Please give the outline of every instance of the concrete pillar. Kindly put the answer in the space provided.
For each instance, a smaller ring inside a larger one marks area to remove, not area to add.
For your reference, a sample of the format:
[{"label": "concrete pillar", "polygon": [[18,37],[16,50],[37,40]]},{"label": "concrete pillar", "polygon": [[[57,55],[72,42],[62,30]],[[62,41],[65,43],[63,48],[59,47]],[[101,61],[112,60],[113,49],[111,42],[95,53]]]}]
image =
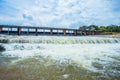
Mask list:
[{"label": "concrete pillar", "polygon": [[29,29],[28,27],[27,36],[29,33]]},{"label": "concrete pillar", "polygon": [[53,29],[50,29],[50,34],[53,35]]},{"label": "concrete pillar", "polygon": [[59,36],[59,32],[57,28],[57,33]]},{"label": "concrete pillar", "polygon": [[8,36],[10,34],[9,27],[8,29]]},{"label": "concrete pillar", "polygon": [[93,33],[90,31],[89,30],[87,34],[90,35]]},{"label": "concrete pillar", "polygon": [[45,29],[43,29],[43,34],[45,34]]},{"label": "concrete pillar", "polygon": [[73,34],[71,30],[69,30],[69,34],[72,35]]},{"label": "concrete pillar", "polygon": [[66,31],[67,30],[63,29],[63,35],[66,36]]},{"label": "concrete pillar", "polygon": [[18,27],[18,35],[22,34],[20,33],[22,32],[20,27]]},{"label": "concrete pillar", "polygon": [[10,32],[12,33],[12,26]]},{"label": "concrete pillar", "polygon": [[0,32],[2,32],[2,27],[0,27]]},{"label": "concrete pillar", "polygon": [[92,30],[91,35],[95,35],[95,32],[93,31]]},{"label": "concrete pillar", "polygon": [[11,26],[8,30],[8,34],[10,35],[10,31],[12,34],[12,28]]},{"label": "concrete pillar", "polygon": [[12,26],[11,28],[11,33],[12,31]]},{"label": "concrete pillar", "polygon": [[81,33],[84,35],[88,34],[84,31]]},{"label": "concrete pillar", "polygon": [[74,36],[77,36],[77,30],[74,30]]},{"label": "concrete pillar", "polygon": [[38,28],[35,28],[35,32],[37,36],[38,34]]}]

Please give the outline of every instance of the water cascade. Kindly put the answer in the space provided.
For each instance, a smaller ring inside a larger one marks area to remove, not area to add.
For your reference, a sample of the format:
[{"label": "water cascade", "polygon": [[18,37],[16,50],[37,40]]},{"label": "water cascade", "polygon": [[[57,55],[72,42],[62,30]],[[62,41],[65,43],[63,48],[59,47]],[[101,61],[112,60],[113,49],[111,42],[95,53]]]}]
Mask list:
[{"label": "water cascade", "polygon": [[49,44],[99,44],[104,43],[102,44],[111,43],[120,43],[120,39],[118,38],[108,38],[94,37],[61,37],[63,36],[55,37],[56,36],[49,37],[45,36],[39,37],[41,36],[37,37],[34,36],[30,37],[10,37],[8,38],[4,37],[6,38],[1,38],[0,41],[0,43],[34,43]]},{"label": "water cascade", "polygon": [[[44,36],[40,36],[36,37],[32,36],[33,37],[27,37],[23,36],[21,37],[9,36],[11,37],[6,37],[0,38],[0,45],[2,45],[5,49],[5,51],[1,52],[0,51],[0,56],[5,57],[0,59],[3,64],[8,62],[3,60],[7,59],[6,58],[10,60],[11,64],[13,64],[13,66],[22,66],[23,72],[30,75],[30,73],[27,72],[27,69],[31,71],[31,73],[38,77],[37,74],[40,74],[44,76],[42,77],[46,77],[43,75],[49,76],[50,74],[45,72],[52,70],[51,73],[52,75],[56,75],[54,79],[56,79],[60,78],[60,80],[64,79],[69,80],[81,79],[86,80],[84,79],[90,80],[103,79],[107,80],[108,79],[114,79],[118,80],[120,77],[120,39],[118,38],[113,38],[93,37],[66,37],[58,36],[60,37],[54,36],[48,37]],[[52,80],[53,77],[49,77],[50,80]],[[26,69],[26,72],[24,72],[24,69]],[[41,70],[42,72],[41,74],[40,72]],[[39,72],[35,72],[38,71],[40,71]]]}]

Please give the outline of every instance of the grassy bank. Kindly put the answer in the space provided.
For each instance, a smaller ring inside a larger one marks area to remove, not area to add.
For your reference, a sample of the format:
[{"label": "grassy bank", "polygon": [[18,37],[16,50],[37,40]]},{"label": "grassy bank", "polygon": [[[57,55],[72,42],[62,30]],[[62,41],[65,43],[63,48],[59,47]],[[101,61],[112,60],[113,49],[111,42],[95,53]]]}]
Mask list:
[{"label": "grassy bank", "polygon": [[105,35],[115,35],[120,34],[120,32],[103,32],[100,34]]}]

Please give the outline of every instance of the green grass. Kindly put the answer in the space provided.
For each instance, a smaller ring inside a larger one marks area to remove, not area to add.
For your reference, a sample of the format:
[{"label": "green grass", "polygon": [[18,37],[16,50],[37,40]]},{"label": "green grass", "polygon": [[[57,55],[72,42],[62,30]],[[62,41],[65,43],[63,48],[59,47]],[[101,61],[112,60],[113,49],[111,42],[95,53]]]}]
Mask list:
[{"label": "green grass", "polygon": [[103,32],[100,34],[107,35],[115,35],[120,33],[117,32]]}]

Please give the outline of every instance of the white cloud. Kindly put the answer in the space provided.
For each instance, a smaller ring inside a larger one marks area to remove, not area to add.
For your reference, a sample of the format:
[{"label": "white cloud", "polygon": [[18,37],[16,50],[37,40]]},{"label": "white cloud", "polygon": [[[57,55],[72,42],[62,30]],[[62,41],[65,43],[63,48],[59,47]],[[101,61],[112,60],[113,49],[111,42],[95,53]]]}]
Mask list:
[{"label": "white cloud", "polygon": [[[59,26],[67,27],[75,24],[79,24],[77,25],[80,26],[82,22],[82,25],[88,25],[92,24],[101,25],[118,24],[120,24],[119,19],[120,21],[120,15],[117,16],[115,15],[119,13],[115,13],[112,9],[113,6],[109,0],[24,0],[16,0],[10,1],[6,0],[9,5],[11,5],[11,7],[14,7],[19,10],[17,14],[15,13],[16,16],[12,18],[13,19],[19,21],[21,21],[21,25],[34,25],[38,26],[42,25],[49,26]],[[7,18],[9,19],[9,17]],[[10,19],[11,21],[11,17]]]}]

